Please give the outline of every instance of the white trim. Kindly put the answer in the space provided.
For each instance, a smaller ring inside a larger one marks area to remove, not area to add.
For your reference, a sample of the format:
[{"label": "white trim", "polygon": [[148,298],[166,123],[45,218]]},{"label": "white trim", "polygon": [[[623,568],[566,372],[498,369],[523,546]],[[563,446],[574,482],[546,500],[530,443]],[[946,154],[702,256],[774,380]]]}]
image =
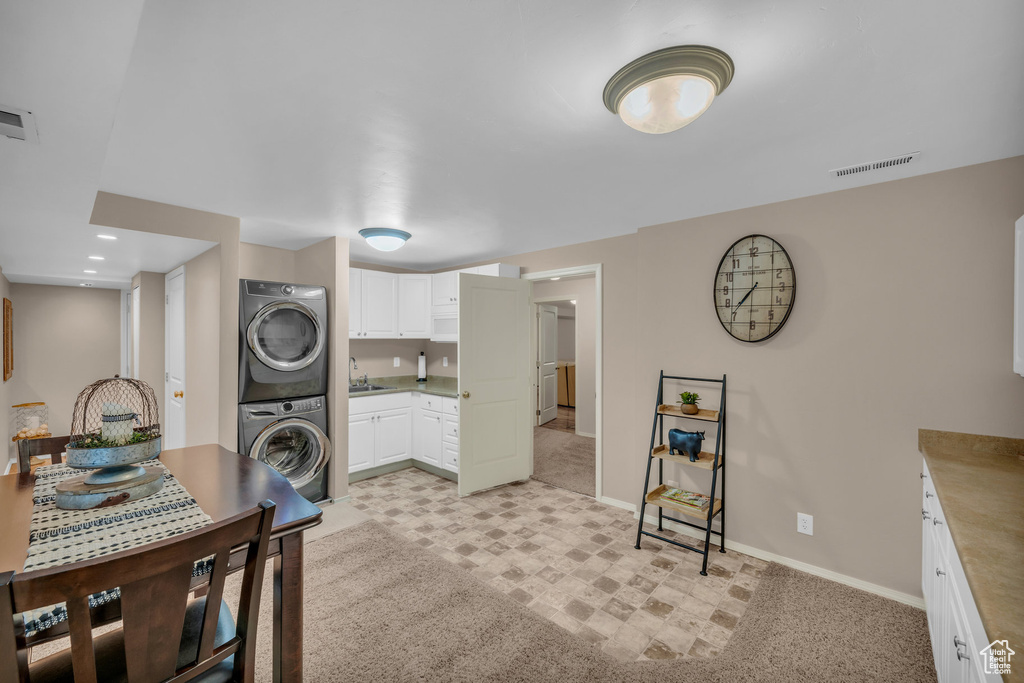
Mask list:
[{"label": "white trim", "polygon": [[594,275],[595,301],[595,424],[596,428],[595,441],[595,499],[602,501],[603,455],[603,284],[603,265],[599,263],[560,269],[526,273],[520,278],[531,281],[557,277]]},{"label": "white trim", "polygon": [[[813,575],[855,588],[923,610],[925,606],[923,597],[918,597],[800,561],[727,539],[724,544],[726,548],[763,560],[777,563]],[[703,540],[703,536],[698,530],[667,520],[663,520],[664,527],[673,531]],[[639,517],[636,505],[605,497],[600,499],[600,502],[632,512],[635,520]],[[645,515],[645,522],[657,526],[657,515]]]},{"label": "white trim", "polygon": [[595,438],[596,440],[596,434],[592,433],[587,433],[580,431],[577,428],[576,435],[589,438]]},{"label": "white trim", "polygon": [[131,298],[132,296],[130,288],[127,290],[121,290],[119,299],[120,303],[120,376],[126,378],[131,376],[130,369],[131,339]]},{"label": "white trim", "polygon": [[[165,336],[164,341],[165,359],[164,402],[165,421],[171,402],[171,391],[168,379],[168,371],[171,345],[170,336],[172,332],[169,317],[169,296],[167,290],[167,283],[173,279],[180,276],[182,280],[182,301],[183,309],[187,304],[186,274],[185,265],[181,265],[165,274],[164,290],[165,294],[165,307],[164,326]],[[187,406],[183,405],[181,431],[181,440],[182,446],[187,445]],[[183,369],[187,367],[187,329],[173,330],[182,337],[182,353],[184,357]],[[185,373],[182,375],[182,392],[187,389],[185,382]],[[183,322],[187,328],[187,310]]]}]

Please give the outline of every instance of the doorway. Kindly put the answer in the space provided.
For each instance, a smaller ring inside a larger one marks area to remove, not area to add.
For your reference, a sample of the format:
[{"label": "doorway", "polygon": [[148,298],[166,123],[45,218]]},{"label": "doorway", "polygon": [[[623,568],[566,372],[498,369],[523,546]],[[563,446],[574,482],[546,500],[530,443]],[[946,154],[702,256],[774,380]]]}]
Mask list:
[{"label": "doorway", "polygon": [[567,269],[524,274],[523,278],[533,281],[533,319],[532,341],[535,366],[533,399],[535,403],[534,452],[533,479],[600,499],[602,493],[601,468],[601,419],[602,390],[601,377],[601,268],[600,264]]}]

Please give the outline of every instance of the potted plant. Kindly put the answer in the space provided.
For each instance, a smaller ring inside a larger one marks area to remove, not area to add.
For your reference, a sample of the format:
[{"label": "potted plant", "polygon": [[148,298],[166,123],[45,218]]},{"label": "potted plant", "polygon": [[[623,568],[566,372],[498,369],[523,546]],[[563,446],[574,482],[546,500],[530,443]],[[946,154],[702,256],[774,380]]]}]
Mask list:
[{"label": "potted plant", "polygon": [[700,400],[699,394],[695,392],[682,392],[680,395],[680,409],[683,414],[690,415],[698,414],[698,404]]}]

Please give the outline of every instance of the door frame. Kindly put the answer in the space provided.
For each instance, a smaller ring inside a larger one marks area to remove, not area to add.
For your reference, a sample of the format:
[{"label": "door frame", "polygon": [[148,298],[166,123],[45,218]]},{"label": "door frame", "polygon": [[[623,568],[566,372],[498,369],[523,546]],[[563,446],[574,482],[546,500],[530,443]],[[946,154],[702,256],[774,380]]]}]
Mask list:
[{"label": "door frame", "polygon": [[[169,295],[167,291],[167,281],[181,276],[182,286],[183,308],[187,303],[187,276],[185,266],[181,265],[165,274],[164,284],[165,296],[164,337],[165,364],[164,397],[165,422],[166,420],[166,412],[169,408],[171,400],[168,373],[170,350],[171,346],[169,342],[171,332],[169,302]],[[187,389],[187,339],[186,328],[179,331],[182,337],[182,352],[185,357],[183,366],[186,370],[182,377],[182,390]],[[187,445],[187,402],[184,407],[181,431],[183,444]],[[185,322],[187,326],[187,308],[185,308]]]},{"label": "door frame", "polygon": [[[540,305],[555,302],[569,301],[574,299],[578,300],[578,296],[575,294],[535,298],[531,299],[534,312],[534,321],[537,319]],[[574,319],[574,348],[578,348],[579,344],[579,333],[576,319]],[[538,325],[535,334],[538,340],[536,351],[535,363],[539,363],[540,357],[539,338],[540,330]],[[535,374],[538,378],[538,389],[539,387],[539,366]],[[534,408],[534,414],[540,409],[539,405]],[[538,414],[536,421],[538,427],[540,417]],[[574,431],[579,436],[578,427]],[[556,397],[556,408],[557,406],[557,395]],[[539,397],[539,390],[536,395]]]},{"label": "door frame", "polygon": [[[525,273],[520,278],[532,281],[545,280],[553,277],[586,276],[592,275],[594,279],[595,297],[595,387],[596,391],[595,406],[595,500],[601,501],[603,494],[602,480],[603,470],[603,299],[603,282],[602,263]],[[537,356],[537,340],[535,330],[531,335],[532,356],[535,360]],[[579,327],[578,321],[575,326],[577,346],[578,349]],[[536,392],[532,393],[536,402]],[[559,297],[554,300],[561,300],[565,297]],[[535,302],[531,295],[531,303]]]}]

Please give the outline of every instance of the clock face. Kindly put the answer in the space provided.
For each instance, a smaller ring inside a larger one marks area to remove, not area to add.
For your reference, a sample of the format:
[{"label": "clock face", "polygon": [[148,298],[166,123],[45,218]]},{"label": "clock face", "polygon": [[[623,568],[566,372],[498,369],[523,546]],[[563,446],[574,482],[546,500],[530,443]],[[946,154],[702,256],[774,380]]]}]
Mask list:
[{"label": "clock face", "polygon": [[715,280],[714,301],[719,320],[728,333],[740,341],[755,342],[764,340],[775,334],[786,322],[795,298],[795,271],[787,252],[778,242],[764,235],[750,235],[735,242],[726,252],[719,265]]}]

